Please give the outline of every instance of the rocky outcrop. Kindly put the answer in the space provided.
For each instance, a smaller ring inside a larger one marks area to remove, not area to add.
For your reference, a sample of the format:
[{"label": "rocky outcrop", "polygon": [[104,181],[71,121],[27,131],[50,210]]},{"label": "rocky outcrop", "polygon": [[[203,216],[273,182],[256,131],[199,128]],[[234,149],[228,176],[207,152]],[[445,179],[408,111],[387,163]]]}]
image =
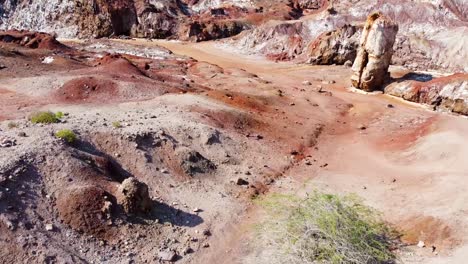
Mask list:
[{"label": "rocky outcrop", "polygon": [[136,26],[137,22],[136,10],[132,1],[119,0],[115,1],[103,0],[97,0],[93,1],[76,1],[75,11],[76,13],[77,24],[79,28],[79,36],[84,37],[91,36],[96,38],[113,35],[130,35],[132,28]]},{"label": "rocky outcrop", "polygon": [[149,196],[148,187],[145,183],[139,181],[135,178],[131,177],[124,180],[119,187],[116,195],[117,201],[122,207],[126,214],[133,214],[146,213],[151,210],[151,206],[152,202]]},{"label": "rocky outcrop", "polygon": [[[141,2],[136,5],[136,10],[137,14],[138,22],[136,26],[133,30],[130,35],[143,38],[167,38],[175,35],[177,32],[178,23],[177,18],[180,12],[177,12],[176,6],[171,5],[167,10],[165,6],[157,6],[147,3]],[[172,10],[171,12],[168,10]]]},{"label": "rocky outcrop", "polygon": [[238,34],[248,27],[246,24],[241,21],[235,20],[217,20],[213,21],[195,21],[189,22],[181,26],[179,30],[179,37],[181,40],[192,41],[204,41],[223,38],[233,36]]},{"label": "rocky outcrop", "polygon": [[302,53],[305,43],[303,38],[305,29],[302,22],[298,21],[299,22],[289,23],[276,21],[272,21],[252,30],[244,32],[238,36],[231,42],[240,49],[249,51],[246,53],[259,53],[263,54],[268,58],[275,61],[282,60],[291,60]]},{"label": "rocky outcrop", "polygon": [[327,32],[322,34],[315,40],[309,44],[306,52],[307,58],[309,56],[308,63],[320,65],[328,65],[335,64],[342,65],[349,60],[354,61],[356,57],[359,40],[359,36],[361,31],[359,27],[347,24],[335,30]]},{"label": "rocky outcrop", "polygon": [[291,3],[295,9],[304,10],[316,10],[321,8],[327,5],[329,1],[325,0],[291,0]]},{"label": "rocky outcrop", "polygon": [[[145,38],[179,38],[179,33],[181,38],[189,40],[205,40],[229,37],[238,33],[247,27],[239,20],[232,20],[228,13],[222,18],[213,19],[210,9],[205,11],[207,19],[192,14],[191,5],[202,4],[196,1],[187,5],[178,0],[159,1],[137,0],[132,1],[122,0],[114,0],[74,1],[70,0],[56,1],[33,0],[28,3],[24,0],[20,1],[7,0],[0,10],[0,29],[8,29],[12,28],[27,29],[57,33],[61,37],[99,38],[125,35],[126,36]],[[204,3],[209,6],[214,6],[215,3]],[[237,11],[232,14],[238,15]]]},{"label": "rocky outcrop", "polygon": [[388,68],[390,64],[393,53],[393,47],[398,30],[398,26],[386,16],[381,13],[373,13],[368,18],[363,31],[357,56],[352,68],[354,73],[351,78],[352,84],[355,87],[367,91],[372,91],[381,89],[383,84],[389,77]]},{"label": "rocky outcrop", "polygon": [[409,101],[431,105],[434,110],[441,110],[448,111],[465,115],[468,115],[468,74],[460,73],[431,80],[426,82],[415,80],[407,80],[393,83],[385,88],[385,93],[395,96],[397,96]]}]

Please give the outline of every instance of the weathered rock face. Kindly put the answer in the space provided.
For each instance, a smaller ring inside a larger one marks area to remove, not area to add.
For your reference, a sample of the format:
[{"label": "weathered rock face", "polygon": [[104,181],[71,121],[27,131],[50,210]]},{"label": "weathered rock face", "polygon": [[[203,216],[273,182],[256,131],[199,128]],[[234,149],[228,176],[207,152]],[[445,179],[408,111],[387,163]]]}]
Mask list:
[{"label": "weathered rock face", "polygon": [[311,58],[307,61],[312,64],[323,65],[327,65],[336,64],[341,65],[349,60],[354,61],[356,57],[359,40],[359,36],[361,31],[359,27],[347,24],[335,30],[324,33],[315,40],[310,43],[305,54]]},{"label": "weathered rock face", "polygon": [[[96,0],[92,1],[78,0],[48,1],[41,0],[23,1],[2,0],[6,1],[0,8],[0,29],[7,29],[14,28],[57,33],[61,37],[97,38],[123,35],[135,37],[154,38],[176,38],[180,37],[189,40],[206,40],[227,37],[237,34],[245,28],[243,23],[238,20],[231,20],[232,15],[236,15],[236,12],[226,14],[222,17],[212,17],[210,8],[216,6],[218,1],[213,2],[205,1],[193,1],[186,4],[178,0],[136,0],[132,1],[124,0]],[[199,15],[192,15],[195,11],[189,8],[197,5],[200,7],[199,11],[204,11]],[[207,9],[201,7],[200,5],[205,5]]]},{"label": "weathered rock face", "polygon": [[[174,35],[177,31],[177,12],[175,11],[171,14],[168,10],[163,7],[153,5],[148,3],[141,2],[136,5],[136,10],[137,14],[138,22],[133,30],[130,35],[138,37],[147,38],[166,38]],[[171,10],[175,9],[171,5]]]},{"label": "weathered rock face", "polygon": [[144,213],[148,212],[151,208],[152,201],[149,196],[148,187],[145,183],[141,182],[134,178],[126,178],[119,187],[116,195],[118,203],[123,207],[124,211],[128,214],[135,214]]},{"label": "weathered rock face", "polygon": [[112,34],[119,35],[128,35],[131,33],[131,29],[136,26],[137,18],[135,8],[132,1],[116,0],[118,1],[102,0],[98,0],[96,1],[76,1],[75,11],[77,14],[76,18],[80,36],[86,36],[101,37],[108,36]]},{"label": "weathered rock face", "polygon": [[372,91],[380,89],[389,76],[388,69],[393,53],[393,47],[398,30],[398,26],[392,21],[381,13],[373,13],[367,19],[361,38],[360,45],[356,59],[352,68],[354,73],[351,79],[354,87],[367,91]]},{"label": "weathered rock face", "polygon": [[224,38],[239,34],[241,32],[248,26],[240,21],[232,20],[221,20],[219,21],[196,21],[190,22],[181,26],[179,30],[179,37],[181,40],[198,41],[203,41]]},{"label": "weathered rock face", "polygon": [[260,53],[265,54],[267,58],[277,61],[281,61],[292,60],[298,55],[302,53],[305,43],[303,37],[305,29],[302,22],[287,23],[285,22],[272,21],[253,30],[242,33],[234,38],[234,45],[242,49],[246,48],[251,53]]},{"label": "weathered rock face", "polygon": [[414,102],[427,104],[433,106],[433,110],[443,110],[461,114],[468,115],[468,74],[462,74],[460,73],[431,80],[426,82],[414,80],[409,80],[393,83],[385,88],[385,93],[395,96],[401,97],[406,100]]}]

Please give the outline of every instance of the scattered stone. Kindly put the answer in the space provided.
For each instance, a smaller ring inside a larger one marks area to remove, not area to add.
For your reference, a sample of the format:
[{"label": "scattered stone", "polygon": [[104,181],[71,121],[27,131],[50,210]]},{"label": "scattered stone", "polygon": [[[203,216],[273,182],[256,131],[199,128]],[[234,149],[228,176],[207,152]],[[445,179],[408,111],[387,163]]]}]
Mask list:
[{"label": "scattered stone", "polygon": [[202,142],[207,145],[210,145],[217,144],[221,143],[220,137],[220,133],[218,130],[214,130],[207,133],[202,134]]},{"label": "scattered stone", "polygon": [[24,132],[19,132],[18,135],[20,137],[27,137],[27,134]]},{"label": "scattered stone", "polygon": [[48,231],[53,231],[54,229],[54,228],[53,224],[46,224],[45,226],[45,230]]},{"label": "scattered stone", "polygon": [[345,67],[350,68],[352,67],[353,63],[351,60],[347,60],[344,64]]},{"label": "scattered stone", "polygon": [[424,248],[425,246],[425,242],[423,241],[419,241],[417,245],[419,248]]},{"label": "scattered stone", "polygon": [[192,176],[198,174],[209,173],[217,169],[216,165],[202,155],[198,152],[185,147],[181,147],[176,150],[176,154],[180,161],[180,166],[187,175]]},{"label": "scattered stone", "polygon": [[8,138],[2,137],[4,138],[0,138],[0,147],[4,148],[8,148],[11,147],[16,146],[16,141],[17,140]]},{"label": "scattered stone", "polygon": [[308,86],[312,85],[313,84],[309,81],[307,80],[303,82],[302,83],[302,84]]},{"label": "scattered stone", "polygon": [[204,229],[206,230],[203,230],[202,234],[205,236],[207,236],[207,237],[212,235],[211,231],[208,229]]},{"label": "scattered stone", "polygon": [[394,108],[394,105],[390,104],[387,104],[387,108]]},{"label": "scattered stone", "polygon": [[183,254],[185,255],[193,253],[194,251],[191,247],[187,247],[183,250]]},{"label": "scattered stone", "polygon": [[238,178],[236,184],[242,186],[249,185],[249,182],[246,180],[242,178]]},{"label": "scattered stone", "polygon": [[159,254],[158,254],[161,261],[170,262],[175,261],[177,257],[177,255],[175,251],[171,250],[167,250],[165,251],[160,251]]},{"label": "scattered stone", "polygon": [[193,211],[193,212],[198,213],[198,212],[202,212],[202,210],[198,208],[194,208]]},{"label": "scattered stone", "polygon": [[358,126],[358,129],[362,130],[366,130],[368,128],[364,125],[362,124]]}]

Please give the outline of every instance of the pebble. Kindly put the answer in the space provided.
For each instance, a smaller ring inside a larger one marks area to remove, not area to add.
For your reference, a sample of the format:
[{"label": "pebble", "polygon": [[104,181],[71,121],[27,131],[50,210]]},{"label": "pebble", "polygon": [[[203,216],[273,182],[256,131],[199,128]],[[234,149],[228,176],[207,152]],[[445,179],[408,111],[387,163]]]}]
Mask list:
[{"label": "pebble", "polygon": [[160,251],[158,255],[159,257],[162,261],[166,261],[170,262],[175,260],[177,256],[177,254],[172,250],[168,250],[166,251]]},{"label": "pebble", "polygon": [[236,182],[237,185],[248,185],[249,183],[248,181],[242,178],[238,178]]}]

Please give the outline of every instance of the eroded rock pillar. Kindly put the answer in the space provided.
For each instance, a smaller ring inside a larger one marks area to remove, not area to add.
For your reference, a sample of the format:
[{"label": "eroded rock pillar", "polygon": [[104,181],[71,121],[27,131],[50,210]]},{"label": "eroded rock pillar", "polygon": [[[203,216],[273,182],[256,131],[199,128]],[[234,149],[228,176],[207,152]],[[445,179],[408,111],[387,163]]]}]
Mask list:
[{"label": "eroded rock pillar", "polygon": [[388,17],[379,12],[372,14],[368,17],[361,37],[360,44],[356,58],[352,68],[354,73],[351,78],[353,87],[367,91],[373,91],[381,89],[383,84],[389,76],[388,69],[393,53],[393,47],[398,29],[398,25],[395,23]]}]

